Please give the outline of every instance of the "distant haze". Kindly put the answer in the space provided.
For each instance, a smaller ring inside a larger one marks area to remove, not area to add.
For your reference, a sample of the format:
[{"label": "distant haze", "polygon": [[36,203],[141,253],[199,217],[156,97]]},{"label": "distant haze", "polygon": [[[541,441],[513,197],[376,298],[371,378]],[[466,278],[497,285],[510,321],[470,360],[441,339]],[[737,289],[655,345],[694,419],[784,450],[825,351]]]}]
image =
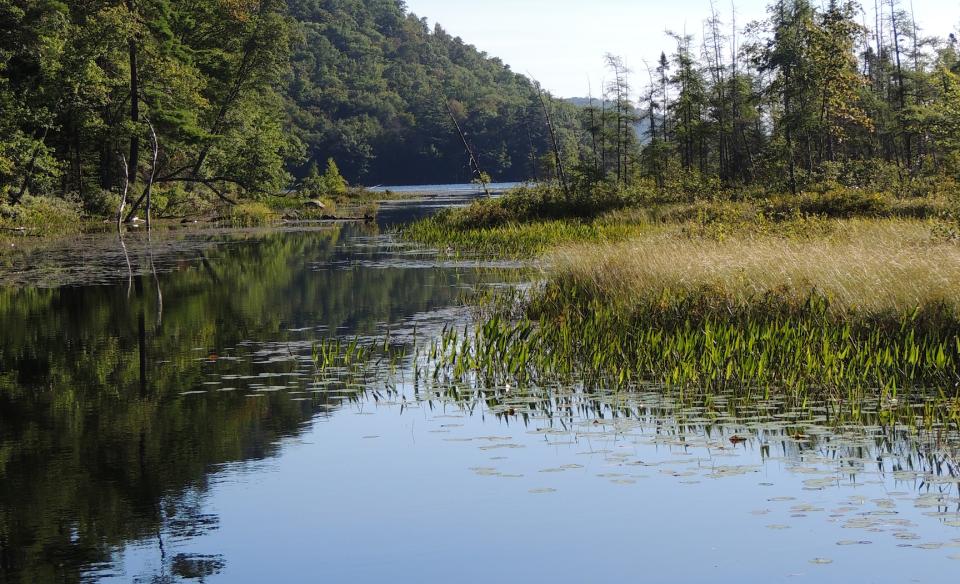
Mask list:
[{"label": "distant haze", "polygon": [[[619,54],[634,71],[634,86],[642,86],[646,79],[645,58],[652,66],[662,50],[669,54],[674,44],[663,32],[669,30],[701,36],[704,21],[710,14],[710,0],[481,0],[407,0],[408,9],[433,24],[439,22],[447,32],[502,60],[517,72],[532,75],[557,95],[568,97],[587,95],[589,86],[596,96],[606,75],[602,61],[605,53]],[[912,0],[922,35],[945,37],[955,30],[960,18],[960,0]],[[766,0],[741,0],[736,3],[738,28],[766,16]],[[718,0],[716,6],[728,31],[731,23],[731,3]],[[874,0],[867,0],[867,20],[872,24]],[[910,10],[911,0],[896,0],[902,9]],[[890,0],[881,0],[887,6]]]}]

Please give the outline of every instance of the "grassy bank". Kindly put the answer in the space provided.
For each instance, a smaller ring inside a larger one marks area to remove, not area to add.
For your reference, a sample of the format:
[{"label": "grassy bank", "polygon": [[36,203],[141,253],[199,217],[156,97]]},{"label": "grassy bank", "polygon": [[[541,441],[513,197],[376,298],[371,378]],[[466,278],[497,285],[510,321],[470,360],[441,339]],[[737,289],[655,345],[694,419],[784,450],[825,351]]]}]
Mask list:
[{"label": "grassy bank", "polygon": [[[378,205],[364,189],[350,189],[340,196],[308,199],[293,193],[288,195],[262,196],[257,200],[245,199],[234,205],[170,192],[161,191],[155,194],[156,205],[153,210],[152,218],[156,227],[174,226],[183,223],[198,223],[240,228],[278,225],[293,221],[369,221],[376,217]],[[24,242],[24,238],[35,239],[67,236],[112,229],[115,222],[119,198],[108,192],[100,205],[92,208],[60,198],[25,196],[18,204],[0,203],[0,248]],[[144,210],[137,214],[143,219]]]},{"label": "grassy bank", "polygon": [[960,247],[931,240],[928,227],[916,221],[840,221],[828,235],[801,240],[768,236],[710,241],[694,240],[668,233],[615,245],[567,247],[554,253],[550,280],[527,307],[542,325],[541,332],[555,350],[590,364],[590,374],[622,380],[638,379],[701,387],[784,388],[794,391],[812,390],[841,396],[852,392],[878,390],[892,398],[903,390],[934,388],[953,392],[960,379],[960,302]]},{"label": "grassy bank", "polygon": [[790,395],[798,399],[828,397],[854,406],[873,398],[889,404],[933,395],[944,412],[956,410],[960,375],[960,256],[948,199],[937,197],[906,199],[876,195],[815,193],[761,200],[645,201],[629,193],[619,194],[620,203],[564,219],[510,215],[517,202],[487,202],[420,223],[406,232],[410,238],[438,245],[543,255],[545,281],[528,295],[490,310],[474,330],[451,332],[433,349],[444,377],[480,379],[489,385],[585,381],[598,385],[634,386],[651,383],[687,391]]},{"label": "grassy bank", "polygon": [[790,195],[767,196],[761,192],[719,192],[713,196],[669,196],[651,187],[642,185],[628,188],[599,186],[574,192],[569,196],[552,186],[526,186],[510,192],[502,198],[478,200],[466,208],[447,210],[406,228],[403,233],[407,239],[457,253],[490,253],[514,256],[537,256],[559,245],[577,242],[608,243],[622,241],[666,230],[695,238],[718,240],[737,235],[777,234],[800,237],[816,237],[835,226],[836,220],[853,219],[913,219],[925,221],[943,237],[958,239],[954,214],[957,207],[954,195],[938,191],[927,191],[921,196],[886,194],[855,189],[835,188]]}]

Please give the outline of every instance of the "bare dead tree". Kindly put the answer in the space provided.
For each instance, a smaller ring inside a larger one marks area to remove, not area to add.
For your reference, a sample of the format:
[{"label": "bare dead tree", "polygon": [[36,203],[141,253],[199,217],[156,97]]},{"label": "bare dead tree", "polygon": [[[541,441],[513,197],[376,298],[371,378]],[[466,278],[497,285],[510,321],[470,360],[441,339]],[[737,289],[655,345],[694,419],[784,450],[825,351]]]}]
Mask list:
[{"label": "bare dead tree", "polygon": [[116,224],[118,232],[122,231],[123,214],[126,206],[130,182],[128,165],[126,157],[122,154],[120,154],[120,159],[124,172],[125,179],[121,195],[121,200],[118,209],[116,219]]},{"label": "bare dead tree", "polygon": [[122,190],[120,203],[118,207],[116,218],[116,224],[119,243],[123,252],[128,274],[127,299],[129,300],[133,284],[133,270],[128,251],[123,238],[123,231],[122,227],[124,210],[126,205],[130,182],[129,177],[129,169],[126,157],[121,153],[119,157],[124,173],[124,182]]},{"label": "bare dead tree", "polygon": [[557,174],[560,183],[566,197],[570,198],[570,192],[563,164],[561,151],[559,142],[546,101],[544,97],[542,87],[538,81],[533,80],[533,84],[544,115],[546,125],[551,138],[552,147],[554,155]]},{"label": "bare dead tree", "polygon": [[[151,202],[152,188],[155,182],[164,182],[157,179],[156,175],[157,173],[159,153],[159,141],[154,127],[148,118],[147,123],[150,130],[151,137],[152,157],[150,172],[143,192],[139,198],[133,203],[128,214],[124,221],[130,223],[134,218],[136,212],[142,204],[146,203],[147,207],[147,226],[150,227],[152,206]],[[214,188],[209,186],[203,179],[189,182],[198,182],[203,184],[212,190],[222,198],[235,205],[236,203],[222,195]]]},{"label": "bare dead tree", "polygon": [[149,119],[147,121],[151,135],[152,157],[151,168],[145,190],[146,206],[146,224],[149,231],[151,224],[152,206],[151,197],[153,185],[156,177],[159,153],[159,143],[155,129]]},{"label": "bare dead tree", "polygon": [[462,141],[464,147],[468,155],[472,172],[475,174],[476,178],[480,182],[487,197],[492,197],[488,188],[486,175],[482,170],[479,164],[478,160],[465,135],[448,100],[444,98],[445,104],[450,117]]}]

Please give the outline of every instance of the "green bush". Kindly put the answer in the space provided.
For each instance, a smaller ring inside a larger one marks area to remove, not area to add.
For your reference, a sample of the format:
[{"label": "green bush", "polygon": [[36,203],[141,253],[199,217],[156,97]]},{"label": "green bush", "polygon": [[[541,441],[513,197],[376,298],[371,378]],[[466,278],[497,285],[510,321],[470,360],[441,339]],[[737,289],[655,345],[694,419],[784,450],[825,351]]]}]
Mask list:
[{"label": "green bush", "polygon": [[268,224],[276,220],[277,215],[270,207],[263,203],[259,202],[247,202],[230,207],[227,215],[227,219],[232,227],[254,227]]},{"label": "green bush", "polygon": [[437,219],[455,228],[490,228],[509,224],[568,219],[578,219],[591,220],[609,212],[629,207],[638,203],[642,197],[638,191],[624,189],[609,184],[599,183],[590,188],[575,189],[568,196],[558,185],[548,184],[524,185],[509,192],[501,198],[477,200],[467,208],[445,211]]},{"label": "green bush", "polygon": [[797,214],[818,216],[832,218],[874,217],[888,216],[891,211],[891,200],[874,192],[867,192],[854,188],[840,187],[823,193],[806,193],[796,196],[780,196],[771,198],[764,208],[764,215],[773,220],[789,218]]},{"label": "green bush", "polygon": [[96,189],[86,195],[83,204],[84,211],[91,216],[100,217],[109,217],[115,215],[119,206],[120,200],[120,195],[116,192],[100,189]]},{"label": "green bush", "polygon": [[348,184],[341,174],[333,158],[327,160],[327,166],[324,174],[320,174],[316,163],[312,164],[308,176],[303,180],[300,190],[301,195],[311,199],[342,197],[348,193]]},{"label": "green bush", "polygon": [[82,208],[78,203],[54,197],[38,197],[30,195],[25,195],[18,205],[14,205],[7,203],[0,204],[0,227],[7,229],[24,229],[35,232],[44,233],[63,233],[75,231],[82,225]]}]

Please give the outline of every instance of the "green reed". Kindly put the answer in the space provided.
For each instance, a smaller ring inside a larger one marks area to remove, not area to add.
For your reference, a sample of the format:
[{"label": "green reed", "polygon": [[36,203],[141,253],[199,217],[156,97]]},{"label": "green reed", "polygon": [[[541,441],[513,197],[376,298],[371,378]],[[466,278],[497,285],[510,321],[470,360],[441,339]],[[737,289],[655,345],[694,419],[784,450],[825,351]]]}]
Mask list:
[{"label": "green reed", "polygon": [[389,374],[394,374],[409,354],[408,349],[402,345],[394,345],[388,333],[381,341],[372,342],[362,341],[358,336],[349,340],[340,338],[329,338],[312,343],[312,359],[316,373],[321,374],[341,370],[356,372],[363,370],[386,369]]},{"label": "green reed", "polygon": [[695,301],[677,302],[671,307],[655,303],[634,305],[629,312],[607,301],[586,296],[580,289],[547,285],[526,306],[526,316],[517,320],[495,314],[475,326],[460,330],[449,329],[432,345],[430,359],[435,364],[432,379],[453,382],[471,381],[489,386],[516,385],[542,385],[575,381],[595,386],[625,388],[651,384],[670,390],[708,394],[734,393],[762,398],[785,395],[799,401],[828,397],[853,407],[871,400],[894,405],[920,396],[937,400],[937,406],[957,414],[960,379],[960,338],[951,322],[915,312],[867,322],[845,321],[832,314],[825,299],[812,295],[804,305],[781,310],[718,312],[695,310]]}]

